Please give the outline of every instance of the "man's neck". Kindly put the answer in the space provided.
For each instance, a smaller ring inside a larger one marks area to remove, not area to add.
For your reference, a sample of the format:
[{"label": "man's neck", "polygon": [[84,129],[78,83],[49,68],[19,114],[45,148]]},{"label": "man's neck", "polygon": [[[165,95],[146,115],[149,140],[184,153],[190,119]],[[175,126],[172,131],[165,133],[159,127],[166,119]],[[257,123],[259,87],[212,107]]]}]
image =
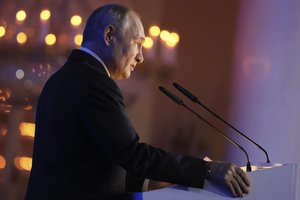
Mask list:
[{"label": "man's neck", "polygon": [[111,77],[110,73],[107,67],[104,62],[95,52],[90,49],[86,47],[83,46],[79,49],[89,54],[99,61],[103,66],[105,69],[109,77]]}]

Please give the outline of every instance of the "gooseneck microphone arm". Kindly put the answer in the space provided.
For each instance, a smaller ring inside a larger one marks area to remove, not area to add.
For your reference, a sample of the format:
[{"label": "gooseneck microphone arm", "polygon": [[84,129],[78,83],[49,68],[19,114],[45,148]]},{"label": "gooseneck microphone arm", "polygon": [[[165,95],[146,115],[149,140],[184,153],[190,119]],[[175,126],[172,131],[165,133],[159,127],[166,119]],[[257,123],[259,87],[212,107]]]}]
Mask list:
[{"label": "gooseneck microphone arm", "polygon": [[248,154],[244,148],[242,147],[237,143],[227,136],[220,130],[212,124],[202,117],[197,113],[185,104],[184,104],[183,100],[178,97],[174,94],[169,91],[163,87],[162,88],[160,85],[159,90],[171,99],[176,103],[181,106],[182,106],[191,112],[200,119],[204,121],[207,124],[216,130],[224,137],[234,145],[240,149],[245,153],[247,159],[247,163],[246,168],[248,172],[251,171],[252,171],[251,166],[250,160]]},{"label": "gooseneck microphone arm", "polygon": [[270,163],[269,156],[266,150],[262,147],[247,136],[232,125],[226,121],[210,109],[198,100],[198,98],[192,94],[186,89],[181,86],[177,83],[173,83],[173,86],[177,89],[192,101],[195,103],[197,103],[200,105],[217,118],[224,123],[233,129],[249,141],[254,145],[260,149],[265,153],[267,159],[267,163]]}]

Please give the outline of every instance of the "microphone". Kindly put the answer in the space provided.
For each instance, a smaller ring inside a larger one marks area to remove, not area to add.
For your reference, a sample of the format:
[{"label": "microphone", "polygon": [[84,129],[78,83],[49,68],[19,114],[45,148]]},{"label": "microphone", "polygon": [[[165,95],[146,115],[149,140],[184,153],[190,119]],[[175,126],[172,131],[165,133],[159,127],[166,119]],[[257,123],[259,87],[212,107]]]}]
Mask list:
[{"label": "microphone", "polygon": [[171,92],[163,87],[159,86],[159,90],[171,99],[176,103],[181,106],[182,106],[186,109],[193,113],[193,114],[199,118],[207,124],[216,130],[225,138],[245,153],[247,159],[247,163],[246,168],[247,172],[252,171],[250,160],[248,154],[244,148],[242,147],[237,143],[227,136],[219,129],[205,119],[189,107],[185,104],[184,103],[182,99],[181,99]]},{"label": "microphone", "polygon": [[192,94],[186,89],[179,85],[179,84],[175,82],[174,81],[173,86],[177,89],[192,101],[200,105],[217,118],[224,123],[233,129],[249,141],[254,145],[260,149],[265,153],[267,159],[267,163],[270,163],[269,157],[267,151],[262,147],[247,136],[232,125],[226,121],[210,109],[204,105],[204,104],[199,101],[197,97]]}]

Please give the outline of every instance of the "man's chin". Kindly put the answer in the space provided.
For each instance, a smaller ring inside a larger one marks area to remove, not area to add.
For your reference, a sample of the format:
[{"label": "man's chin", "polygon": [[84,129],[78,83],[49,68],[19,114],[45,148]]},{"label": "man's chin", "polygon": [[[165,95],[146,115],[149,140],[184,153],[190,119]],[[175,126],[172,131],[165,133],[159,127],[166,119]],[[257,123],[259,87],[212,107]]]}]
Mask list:
[{"label": "man's chin", "polygon": [[129,78],[130,78],[131,74],[131,72],[128,73],[119,75],[120,76],[111,77],[115,80],[125,80]]}]

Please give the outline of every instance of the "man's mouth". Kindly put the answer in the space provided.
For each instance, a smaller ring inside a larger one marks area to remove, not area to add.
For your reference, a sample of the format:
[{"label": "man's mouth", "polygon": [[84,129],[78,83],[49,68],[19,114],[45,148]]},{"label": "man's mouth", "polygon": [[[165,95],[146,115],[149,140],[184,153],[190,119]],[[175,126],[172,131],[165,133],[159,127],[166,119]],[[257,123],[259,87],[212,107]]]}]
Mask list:
[{"label": "man's mouth", "polygon": [[135,69],[134,65],[130,65],[131,69],[131,71],[134,71],[134,67]]}]

